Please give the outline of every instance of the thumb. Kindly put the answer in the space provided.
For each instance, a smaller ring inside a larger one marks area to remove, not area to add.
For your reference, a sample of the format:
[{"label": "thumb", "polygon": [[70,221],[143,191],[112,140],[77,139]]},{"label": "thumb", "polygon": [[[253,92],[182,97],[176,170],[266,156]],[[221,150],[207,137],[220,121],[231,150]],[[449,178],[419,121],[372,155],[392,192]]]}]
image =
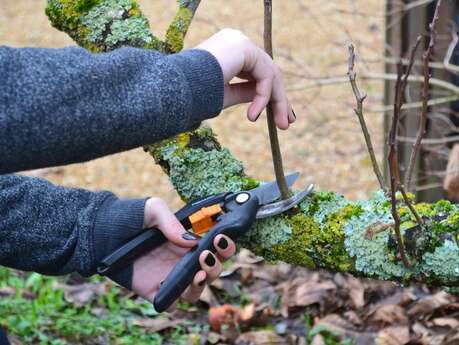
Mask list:
[{"label": "thumb", "polygon": [[169,241],[178,246],[186,248],[193,247],[197,242],[197,238],[194,240],[192,235],[188,233],[163,200],[158,198],[152,198],[147,200],[145,207],[144,227],[156,227],[164,234]]}]

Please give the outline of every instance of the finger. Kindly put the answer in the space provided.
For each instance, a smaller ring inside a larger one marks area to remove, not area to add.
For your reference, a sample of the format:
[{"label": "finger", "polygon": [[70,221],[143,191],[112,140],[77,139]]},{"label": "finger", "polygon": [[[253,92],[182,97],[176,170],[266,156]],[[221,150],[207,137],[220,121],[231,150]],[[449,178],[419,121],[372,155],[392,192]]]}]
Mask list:
[{"label": "finger", "polygon": [[223,260],[227,260],[228,259],[235,254],[236,250],[236,246],[234,242],[227,236],[223,235],[219,235],[215,237],[214,241],[214,245],[217,250],[217,252],[218,256],[222,258]]},{"label": "finger", "polygon": [[247,62],[243,69],[243,72],[250,74],[254,81],[256,82],[255,95],[249,108],[247,114],[250,121],[255,121],[266,106],[271,97],[274,77],[274,71],[269,57],[265,52],[258,48],[257,47],[253,58],[246,60]]},{"label": "finger", "polygon": [[179,246],[188,248],[194,246],[198,240],[191,233],[187,232],[163,200],[158,198],[152,198],[146,201],[146,213],[151,214],[150,218],[150,222],[164,234],[169,241]]},{"label": "finger", "polygon": [[183,299],[189,302],[194,303],[198,300],[205,287],[206,280],[207,276],[205,271],[201,270],[195,276],[192,283],[185,291],[182,295]]},{"label": "finger", "polygon": [[236,83],[225,85],[224,92],[224,102],[223,109],[237,104],[250,102],[254,99],[256,92],[255,87],[256,89],[256,82],[242,82],[240,83]]},{"label": "finger", "polygon": [[214,281],[220,274],[222,270],[222,267],[220,261],[216,258],[214,254],[207,250],[206,250],[201,253],[199,260],[201,267],[205,272],[207,276],[207,281],[210,282]]},{"label": "finger", "polygon": [[275,75],[273,79],[272,96],[271,100],[273,109],[274,117],[277,127],[281,129],[287,129],[289,126],[289,112],[291,107],[289,105],[285,89],[283,85],[282,76],[280,69],[274,64],[273,68],[275,72]]}]

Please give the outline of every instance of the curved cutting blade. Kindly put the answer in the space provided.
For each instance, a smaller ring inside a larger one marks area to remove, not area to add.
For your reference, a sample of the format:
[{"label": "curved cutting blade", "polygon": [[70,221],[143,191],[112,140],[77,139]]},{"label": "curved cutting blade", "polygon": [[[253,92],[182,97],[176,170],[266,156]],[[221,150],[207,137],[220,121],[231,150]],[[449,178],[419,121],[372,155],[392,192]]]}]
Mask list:
[{"label": "curved cutting blade", "polygon": [[[272,202],[280,197],[280,192],[276,181],[272,181],[274,182],[265,183],[256,188],[250,190],[250,193],[255,195],[259,198],[260,205],[264,205],[268,204]],[[299,172],[295,172],[290,174],[285,177],[287,184],[289,188],[292,186],[299,176]]]},{"label": "curved cutting blade", "polygon": [[290,198],[266,205],[261,207],[258,211],[256,217],[258,219],[269,217],[285,212],[285,211],[294,207],[297,205],[309,195],[314,191],[314,187],[311,183],[306,189]]}]

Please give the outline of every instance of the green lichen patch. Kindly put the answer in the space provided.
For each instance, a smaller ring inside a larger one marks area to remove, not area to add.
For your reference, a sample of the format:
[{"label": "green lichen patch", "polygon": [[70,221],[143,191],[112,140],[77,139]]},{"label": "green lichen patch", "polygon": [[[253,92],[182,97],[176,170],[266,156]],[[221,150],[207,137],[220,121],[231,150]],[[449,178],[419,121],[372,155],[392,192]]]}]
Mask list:
[{"label": "green lichen patch", "polygon": [[173,155],[169,157],[163,157],[167,160],[169,167],[169,174],[171,181],[183,200],[190,200],[207,196],[213,194],[230,191],[238,191],[246,188],[246,180],[243,171],[242,163],[234,158],[226,148],[220,151],[215,150],[207,152],[201,149],[187,149],[181,157]]},{"label": "green lichen patch", "polygon": [[149,29],[148,20],[142,14],[136,1],[132,0],[48,0],[46,12],[53,26],[62,31],[66,32],[70,36],[80,45],[94,52],[100,52],[112,50],[118,47],[126,45],[147,48],[152,48],[165,51],[165,44],[152,35]]},{"label": "green lichen patch", "polygon": [[354,217],[347,222],[344,227],[345,237],[345,246],[349,255],[355,259],[355,270],[363,275],[383,279],[402,279],[409,273],[400,261],[395,256],[393,250],[388,247],[389,232],[385,231],[376,234],[370,238],[365,238],[366,230],[369,224],[375,224],[379,222],[383,224],[387,224],[392,222],[392,218],[389,213],[385,215],[375,213],[371,210],[367,209],[358,217]]},{"label": "green lichen patch", "polygon": [[137,3],[131,0],[105,0],[95,6],[85,15],[81,17],[81,22],[88,30],[87,40],[93,44],[102,47],[106,51],[111,50],[123,45],[142,47],[149,45],[153,41],[153,37],[150,32],[147,19],[141,15],[132,15],[132,13],[136,13]]},{"label": "green lichen patch", "polygon": [[426,279],[432,282],[439,281],[443,283],[457,282],[459,275],[459,249],[456,241],[446,240],[441,246],[437,247],[433,253],[426,253],[423,258],[422,272],[426,277]]},{"label": "green lichen patch", "polygon": [[183,7],[180,8],[168,29],[166,33],[166,44],[168,45],[168,49],[172,52],[177,52],[183,49],[184,38],[191,22],[194,14],[189,8]]},{"label": "green lichen patch", "polygon": [[285,242],[273,245],[271,250],[277,260],[285,261],[292,264],[315,269],[316,265],[314,258],[315,254],[313,248],[313,241],[316,234],[320,232],[320,227],[309,217],[299,213],[288,219],[288,223],[292,229],[292,233]]}]

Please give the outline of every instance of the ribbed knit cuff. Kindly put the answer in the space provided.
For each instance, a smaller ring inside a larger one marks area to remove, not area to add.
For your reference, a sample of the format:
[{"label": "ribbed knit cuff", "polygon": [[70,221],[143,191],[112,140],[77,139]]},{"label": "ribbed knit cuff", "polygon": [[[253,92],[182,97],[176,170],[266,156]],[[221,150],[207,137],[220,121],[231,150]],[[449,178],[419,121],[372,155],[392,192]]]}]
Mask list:
[{"label": "ribbed knit cuff", "polygon": [[[98,212],[94,223],[93,234],[93,245],[95,262],[94,267],[95,272],[98,262],[133,237],[141,232],[143,228],[145,203],[147,199],[131,199],[121,200],[112,195],[106,199],[102,204]],[[122,269],[109,275],[110,278],[126,288],[131,289],[133,268],[131,264]]]},{"label": "ribbed knit cuff", "polygon": [[170,55],[166,58],[173,60],[182,70],[188,82],[188,86],[192,94],[192,109],[190,117],[190,125],[195,125],[206,119],[217,116],[221,111],[223,107],[224,87],[224,82],[222,69],[217,60],[212,54],[204,50],[195,49],[186,50],[176,54]]}]

